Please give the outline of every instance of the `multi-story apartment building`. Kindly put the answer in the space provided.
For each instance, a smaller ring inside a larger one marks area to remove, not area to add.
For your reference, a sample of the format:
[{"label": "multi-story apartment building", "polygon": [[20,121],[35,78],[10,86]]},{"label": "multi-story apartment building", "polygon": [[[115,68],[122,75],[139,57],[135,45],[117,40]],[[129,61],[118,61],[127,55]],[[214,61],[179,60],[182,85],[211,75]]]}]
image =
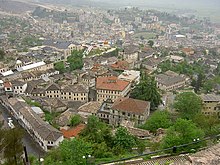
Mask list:
[{"label": "multi-story apartment building", "polygon": [[13,86],[13,93],[15,94],[19,94],[17,95],[21,94],[24,94],[27,87],[27,83],[25,82],[20,81],[16,80],[11,82]]},{"label": "multi-story apartment building", "polygon": [[160,74],[155,77],[156,79],[158,88],[162,89],[160,90],[169,91],[175,90],[177,89],[185,86],[187,82],[187,78],[184,77],[177,74],[177,73],[170,71],[165,72],[164,74]]},{"label": "multi-story apartment building", "polygon": [[88,102],[88,97],[89,91],[88,87],[83,86],[85,85],[80,84],[68,85],[64,86],[60,86],[57,84],[53,83],[46,88],[45,92],[45,96],[51,98],[59,98],[67,100],[71,100],[78,101]]},{"label": "multi-story apartment building", "polygon": [[71,85],[65,86],[65,87],[61,89],[61,99],[65,99],[70,100],[79,101],[88,102],[88,96],[89,92],[88,88],[81,84],[74,84],[76,85]]},{"label": "multi-story apartment building", "polygon": [[213,94],[205,94],[207,95],[203,94],[205,95],[201,95],[201,98],[203,102],[203,106],[202,113],[206,115],[212,115],[220,117],[220,96]]},{"label": "multi-story apartment building", "polygon": [[97,101],[106,101],[107,99],[111,99],[113,102],[120,97],[124,97],[127,96],[130,91],[131,87],[131,83],[129,81],[121,80],[114,76],[110,76],[112,77],[98,77],[96,81],[96,87],[97,97]]}]

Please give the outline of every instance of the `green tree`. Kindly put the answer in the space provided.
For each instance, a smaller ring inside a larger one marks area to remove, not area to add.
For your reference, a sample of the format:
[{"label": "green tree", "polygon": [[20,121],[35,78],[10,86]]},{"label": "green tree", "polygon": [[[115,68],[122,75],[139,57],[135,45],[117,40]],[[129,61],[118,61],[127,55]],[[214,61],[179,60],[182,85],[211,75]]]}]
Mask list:
[{"label": "green tree", "polygon": [[84,140],[76,138],[69,140],[65,140],[60,144],[59,148],[49,153],[49,154],[45,159],[45,165],[57,164],[70,165],[85,165],[87,164],[86,159],[83,158],[83,156],[92,155],[93,151],[92,146],[92,144],[84,141]]},{"label": "green tree", "polygon": [[65,71],[65,66],[63,61],[61,61],[54,64],[54,69],[59,71],[60,73],[64,73]]},{"label": "green tree", "polygon": [[92,143],[98,143],[105,142],[109,147],[112,146],[112,136],[110,128],[106,123],[100,121],[98,117],[92,115],[92,116],[89,117],[88,120],[87,124],[85,128],[82,132],[80,136],[81,137],[88,141]]},{"label": "green tree", "polygon": [[208,116],[201,113],[201,114],[196,115],[194,119],[193,120],[194,123],[205,132],[206,136],[208,136],[215,135],[220,133],[220,121],[218,117],[219,116],[209,115]]},{"label": "green tree", "polygon": [[200,113],[202,109],[202,102],[201,98],[194,93],[190,92],[185,92],[180,94],[175,98],[174,107],[179,113],[180,115],[180,117],[187,119],[193,119],[196,115]]},{"label": "green tree", "polygon": [[154,43],[154,41],[150,40],[149,39],[148,43],[150,47],[153,47]]},{"label": "green tree", "polygon": [[14,129],[4,130],[4,140],[3,144],[4,150],[4,157],[6,160],[6,165],[17,165],[22,164],[22,161],[21,156],[23,153],[23,143],[22,145],[23,131],[19,128],[12,128]]},{"label": "green tree", "polygon": [[205,77],[205,75],[201,73],[199,73],[197,78],[195,79],[197,80],[193,80],[191,85],[194,87],[194,90],[197,94],[199,92],[203,85]]},{"label": "green tree", "polygon": [[155,111],[145,123],[145,124],[141,126],[141,128],[154,132],[156,132],[158,128],[166,128],[164,129],[169,128],[172,124],[171,119],[168,111],[162,111],[159,110]]},{"label": "green tree", "polygon": [[153,110],[157,107],[162,103],[161,96],[157,87],[157,85],[155,79],[153,77],[149,77],[144,75],[141,79],[139,84],[137,85],[136,86],[133,91],[131,91],[130,97],[136,99],[147,101],[149,101],[151,106],[152,111]]},{"label": "green tree", "polygon": [[0,60],[3,60],[5,57],[5,52],[4,51],[0,49]]},{"label": "green tree", "polygon": [[78,115],[75,115],[71,118],[70,123],[71,126],[76,126],[80,124],[82,122],[81,117],[81,116],[77,114]]},{"label": "green tree", "polygon": [[[169,128],[166,135],[163,139],[161,144],[162,148],[168,148],[179,145],[186,144],[193,142],[194,139],[202,139],[204,136],[205,135],[202,129],[198,128],[195,123],[194,123],[190,120],[183,119],[179,118],[174,125]],[[199,147],[201,147],[201,145],[205,145],[201,142],[199,142],[199,143],[191,145],[187,147],[180,148],[179,150],[190,150],[188,149],[193,148],[195,149]]]},{"label": "green tree", "polygon": [[78,69],[82,69],[83,65],[83,51],[79,51],[76,50],[72,51],[71,56],[70,55],[67,59],[67,61],[69,64],[70,71],[72,71]]},{"label": "green tree", "polygon": [[133,148],[136,144],[135,137],[129,133],[125,127],[119,127],[116,131],[114,141],[114,146],[117,146],[115,147],[121,148],[126,151],[130,151],[132,150],[132,146]]},{"label": "green tree", "polygon": [[217,67],[215,71],[216,74],[220,76],[220,62],[219,62]]}]

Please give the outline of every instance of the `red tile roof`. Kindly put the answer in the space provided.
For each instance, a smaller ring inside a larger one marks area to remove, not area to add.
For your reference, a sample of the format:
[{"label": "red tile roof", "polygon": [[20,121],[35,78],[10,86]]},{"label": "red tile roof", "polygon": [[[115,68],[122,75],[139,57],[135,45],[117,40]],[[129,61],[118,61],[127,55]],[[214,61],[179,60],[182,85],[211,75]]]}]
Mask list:
[{"label": "red tile roof", "polygon": [[9,82],[4,82],[4,87],[7,88],[11,88],[12,86],[13,85]]},{"label": "red tile roof", "polygon": [[117,61],[117,62],[111,65],[112,69],[119,70],[125,70],[129,69],[129,63],[126,61]]},{"label": "red tile roof", "polygon": [[61,128],[61,133],[62,131],[63,135],[65,138],[69,138],[78,136],[81,131],[85,128],[85,125],[83,124],[81,124],[77,126],[68,130],[62,129]]},{"label": "red tile roof", "polygon": [[98,77],[96,83],[96,89],[110,90],[119,91],[123,91],[130,83],[130,82],[123,80],[121,80],[114,76],[109,76],[111,77]]},{"label": "red tile roof", "polygon": [[113,110],[117,110],[119,111],[131,113],[138,114],[143,114],[147,111],[149,111],[150,107],[150,102],[146,101],[139,100],[130,98],[126,98],[125,97],[117,99],[113,105],[112,104],[112,108]]},{"label": "red tile roof", "polygon": [[97,71],[101,68],[101,64],[94,64],[92,68],[90,69],[95,72]]}]

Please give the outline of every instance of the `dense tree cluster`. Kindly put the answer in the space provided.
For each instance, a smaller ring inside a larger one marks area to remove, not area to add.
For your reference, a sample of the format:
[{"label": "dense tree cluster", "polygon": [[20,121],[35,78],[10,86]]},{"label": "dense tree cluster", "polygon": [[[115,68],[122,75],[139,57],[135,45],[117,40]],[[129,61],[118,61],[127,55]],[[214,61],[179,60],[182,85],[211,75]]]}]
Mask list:
[{"label": "dense tree cluster", "polygon": [[10,165],[14,164],[16,165],[20,165],[22,164],[22,160],[21,156],[23,153],[23,146],[22,144],[23,132],[20,128],[6,129],[1,128],[1,125],[0,127],[0,153],[3,153],[4,157],[5,165]]},{"label": "dense tree cluster", "polygon": [[80,124],[82,122],[81,117],[81,116],[77,114],[78,115],[73,115],[75,116],[71,117],[70,123],[70,126],[76,126]]},{"label": "dense tree cluster", "polygon": [[202,102],[201,98],[194,93],[190,92],[186,92],[178,95],[175,100],[174,107],[179,113],[180,117],[186,119],[192,119],[197,115],[201,113],[202,107]]},{"label": "dense tree cluster", "polygon": [[146,122],[146,123],[141,126],[140,127],[140,128],[148,130],[155,133],[159,128],[165,128],[163,129],[169,128],[172,124],[171,118],[169,113],[168,111],[164,111],[158,110],[154,112]]},{"label": "dense tree cluster", "polygon": [[0,49],[0,60],[4,60],[5,56],[5,52],[4,51]]},{"label": "dense tree cluster", "polygon": [[54,64],[54,68],[62,73],[69,71],[73,71],[77,69],[82,69],[83,65],[83,52],[82,50],[78,51],[79,50],[73,50],[70,56],[67,57],[67,62],[65,63],[64,61],[60,61]]},{"label": "dense tree cluster", "polygon": [[[192,143],[194,139],[202,139],[204,136],[205,135],[203,130],[197,127],[195,123],[194,123],[190,120],[189,120],[178,118],[174,125],[168,128],[167,133],[162,142],[162,148],[168,148],[184,144]],[[193,148],[195,149],[200,147],[204,144],[203,143],[194,144]],[[183,147],[185,148],[181,148],[181,150],[189,150],[193,147],[191,146]]]},{"label": "dense tree cluster", "polygon": [[173,71],[180,74],[184,74],[189,76],[192,77],[194,75],[203,74],[205,70],[209,69],[208,68],[207,65],[205,68],[203,64],[202,66],[201,63],[197,62],[193,63],[195,64],[190,64],[185,61],[184,61],[180,63],[173,63],[172,61],[168,60],[163,62],[159,65],[159,69],[160,68],[162,72],[165,72],[169,70]]},{"label": "dense tree cluster", "polygon": [[130,154],[133,147],[138,147],[138,151],[143,152],[144,145],[141,142],[128,132],[126,128],[122,127],[116,128],[114,135],[111,131],[111,128],[106,124],[102,122],[95,116],[90,116],[88,119],[88,123],[86,127],[78,138],[75,138],[71,140],[66,140],[60,144],[60,146],[58,149],[52,150],[46,158],[45,164],[59,164],[60,161],[63,164],[67,164],[82,165],[86,164],[86,160],[82,157],[88,155],[92,155],[92,159],[88,161],[94,162],[93,157],[97,160],[111,160],[116,158],[121,155]]},{"label": "dense tree cluster", "polygon": [[67,61],[69,64],[69,70],[72,71],[78,69],[82,69],[83,65],[83,51],[81,51],[73,50],[71,54],[67,59]]},{"label": "dense tree cluster", "polygon": [[161,100],[161,96],[157,87],[155,79],[152,77],[147,76],[143,74],[139,84],[137,85],[136,86],[132,92],[131,91],[130,97],[136,99],[147,101],[149,101],[151,104],[151,109],[153,110],[157,108],[162,102]]}]

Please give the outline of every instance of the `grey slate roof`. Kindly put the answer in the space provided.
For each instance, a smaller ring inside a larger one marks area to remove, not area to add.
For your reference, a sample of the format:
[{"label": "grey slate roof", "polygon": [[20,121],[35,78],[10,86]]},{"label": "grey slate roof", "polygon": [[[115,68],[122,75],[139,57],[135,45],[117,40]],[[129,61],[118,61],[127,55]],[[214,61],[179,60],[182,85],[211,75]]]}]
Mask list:
[{"label": "grey slate roof", "polygon": [[51,91],[60,90],[60,86],[58,84],[52,83],[54,84],[50,84],[46,89],[46,91]]},{"label": "grey slate roof", "polygon": [[77,84],[73,85],[69,85],[64,87],[61,91],[61,92],[65,92],[80,93],[85,93],[90,92],[88,90],[84,85],[80,84]]},{"label": "grey slate roof", "polygon": [[68,49],[68,46],[72,43],[68,41],[59,41],[47,40],[42,44],[45,45],[54,47],[58,49]]},{"label": "grey slate roof", "polygon": [[205,95],[201,95],[202,100],[205,101],[219,102],[220,102],[220,96],[219,95],[211,94],[207,94]]},{"label": "grey slate roof", "polygon": [[166,86],[170,86],[175,84],[181,82],[185,81],[185,78],[180,76],[175,73],[173,73],[171,74],[168,70],[166,75],[166,73],[164,74],[160,74],[156,76],[156,78],[158,82],[159,83],[160,83]]},{"label": "grey slate roof", "polygon": [[55,141],[59,139],[62,135],[62,133],[50,125],[45,122],[35,113],[34,112],[29,105],[28,105],[22,100],[17,99],[19,98],[10,98],[8,101],[11,106],[12,106],[14,110],[21,113],[24,117],[30,124],[34,131],[35,130],[44,140],[49,141]]}]

